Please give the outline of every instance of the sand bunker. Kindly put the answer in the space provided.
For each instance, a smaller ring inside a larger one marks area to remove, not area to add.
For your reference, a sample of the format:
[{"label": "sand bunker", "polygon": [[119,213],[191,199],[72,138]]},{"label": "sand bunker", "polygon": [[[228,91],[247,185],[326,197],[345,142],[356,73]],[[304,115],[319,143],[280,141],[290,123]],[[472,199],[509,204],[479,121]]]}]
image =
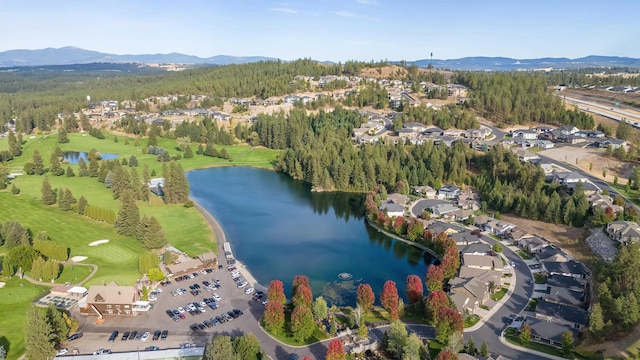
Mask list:
[{"label": "sand bunker", "polygon": [[3,288],[4,287],[6,283],[4,282],[0,282],[0,288]]},{"label": "sand bunker", "polygon": [[87,256],[75,256],[70,259],[70,260],[74,262],[79,262],[87,259]]},{"label": "sand bunker", "polygon": [[91,246],[96,246],[104,243],[108,243],[110,241],[106,239],[103,240],[98,240],[93,242],[88,245]]}]

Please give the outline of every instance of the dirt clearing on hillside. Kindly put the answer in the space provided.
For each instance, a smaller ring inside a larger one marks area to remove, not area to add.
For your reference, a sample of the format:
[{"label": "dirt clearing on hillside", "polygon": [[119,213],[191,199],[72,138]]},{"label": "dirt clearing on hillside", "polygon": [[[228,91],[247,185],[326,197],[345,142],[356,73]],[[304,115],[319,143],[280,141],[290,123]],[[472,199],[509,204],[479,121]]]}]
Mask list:
[{"label": "dirt clearing on hillside", "polygon": [[[618,176],[618,182],[621,184],[626,184],[627,180],[630,176],[635,163],[625,162],[620,161],[612,157],[605,155],[605,150],[601,149],[573,147],[571,146],[565,146],[561,147],[541,151],[540,154],[547,156],[555,160],[566,164],[569,170],[573,167],[578,167],[591,175],[613,183],[614,176]],[[603,176],[603,169],[606,173],[606,177]]]}]

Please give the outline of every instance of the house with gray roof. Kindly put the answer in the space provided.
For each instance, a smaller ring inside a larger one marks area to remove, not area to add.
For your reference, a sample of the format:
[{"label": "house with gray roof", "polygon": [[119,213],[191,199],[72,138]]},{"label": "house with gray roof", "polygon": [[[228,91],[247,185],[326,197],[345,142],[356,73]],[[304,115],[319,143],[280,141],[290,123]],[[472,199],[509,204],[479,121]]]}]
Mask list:
[{"label": "house with gray roof", "polygon": [[610,238],[623,244],[628,244],[640,240],[640,226],[638,223],[630,221],[614,221],[607,224],[606,230]]},{"label": "house with gray roof", "polygon": [[462,254],[462,265],[472,268],[484,270],[502,270],[503,266],[502,261],[496,256],[480,255],[466,254]]},{"label": "house with gray roof", "polygon": [[534,254],[537,259],[541,262],[545,261],[556,262],[566,262],[570,260],[564,253],[551,244],[537,250]]},{"label": "house with gray roof", "polygon": [[447,204],[440,204],[434,205],[429,208],[430,212],[435,216],[442,217],[446,215],[459,209],[458,207],[450,203],[445,203]]},{"label": "house with gray roof", "polygon": [[473,234],[468,230],[464,230],[464,231],[456,233],[449,235],[456,243],[459,247],[480,242],[480,241],[479,237]]},{"label": "house with gray roof", "polygon": [[538,138],[538,134],[539,133],[534,130],[524,129],[520,129],[522,130],[516,130],[511,133],[514,138],[517,137],[527,140],[535,140]]},{"label": "house with gray roof", "polygon": [[515,225],[509,223],[494,219],[490,219],[487,223],[483,224],[483,230],[495,235],[501,235],[505,234],[509,230],[515,228]]},{"label": "house with gray roof", "polygon": [[579,331],[568,326],[559,324],[530,317],[526,317],[525,321],[529,326],[531,330],[531,335],[532,341],[547,344],[558,347],[562,346],[562,335],[569,330],[573,335],[574,343]]},{"label": "house with gray roof", "polygon": [[544,299],[540,299],[535,310],[535,317],[541,320],[569,326],[575,329],[581,329],[587,327],[589,322],[589,315],[588,311],[582,308],[554,302],[548,301]]},{"label": "house with gray roof", "polygon": [[427,210],[436,205],[446,204],[450,204],[450,202],[446,200],[438,199],[421,199],[416,202],[412,208],[412,214],[416,217],[420,217],[423,211],[423,210]]},{"label": "house with gray roof", "polygon": [[542,270],[549,275],[561,275],[574,277],[578,279],[586,279],[590,273],[587,267],[583,264],[574,260],[564,262],[560,262],[546,261],[541,263]]},{"label": "house with gray roof", "polygon": [[572,171],[555,171],[552,173],[553,177],[553,181],[556,181],[561,184],[575,183],[580,182],[587,183],[587,178],[583,175],[579,173]]},{"label": "house with gray roof", "polygon": [[427,198],[433,198],[437,196],[437,190],[434,189],[430,186],[427,185],[423,186],[415,186],[413,187],[413,191],[417,194],[423,196]]},{"label": "house with gray roof", "polygon": [[468,189],[459,193],[456,199],[456,203],[461,209],[466,210],[471,210],[476,211],[480,209],[481,205],[481,199],[477,192],[473,192],[475,191]]},{"label": "house with gray roof", "polygon": [[397,217],[404,216],[404,212],[405,208],[403,206],[393,203],[389,202],[391,203],[386,203],[381,205],[379,209],[381,211],[386,212],[387,216],[392,217]]},{"label": "house with gray roof", "polygon": [[459,186],[453,185],[445,185],[438,189],[438,196],[444,198],[456,198],[459,194],[461,190]]},{"label": "house with gray roof", "polygon": [[458,245],[459,252],[462,254],[479,255],[485,255],[491,252],[492,250],[491,246],[485,243],[480,242],[476,242],[466,245]]}]

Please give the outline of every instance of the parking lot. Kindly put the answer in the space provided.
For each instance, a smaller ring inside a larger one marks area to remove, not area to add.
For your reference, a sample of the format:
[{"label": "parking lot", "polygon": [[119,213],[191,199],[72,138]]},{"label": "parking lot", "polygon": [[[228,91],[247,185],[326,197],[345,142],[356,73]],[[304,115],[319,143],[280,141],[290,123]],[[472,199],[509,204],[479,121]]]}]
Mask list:
[{"label": "parking lot", "polygon": [[[81,354],[90,354],[99,349],[107,349],[113,352],[142,351],[149,347],[157,347],[161,349],[176,348],[189,344],[204,346],[209,342],[214,334],[225,334],[235,336],[248,332],[259,331],[257,319],[262,315],[264,308],[261,300],[253,301],[254,294],[246,294],[244,290],[251,286],[247,284],[240,289],[232,279],[231,272],[224,267],[210,272],[198,271],[177,282],[175,277],[171,278],[169,284],[155,286],[156,300],[152,301],[153,307],[148,313],[130,317],[108,316],[103,324],[95,324],[96,317],[79,315],[77,307],[72,310],[81,325],[77,332],[83,332],[84,336],[67,344],[70,356],[74,351]],[[155,331],[167,331],[166,339],[153,340]],[[107,341],[114,331],[118,331],[117,338],[112,342]],[[141,335],[149,331],[149,336],[144,342]],[[123,335],[128,332],[128,340],[123,340]],[[227,313],[236,309],[236,315]],[[218,279],[219,288],[215,288],[216,283]],[[130,337],[135,330],[136,336]],[[217,316],[219,320],[223,317],[224,321],[216,320]],[[211,304],[216,297],[215,305]]]}]

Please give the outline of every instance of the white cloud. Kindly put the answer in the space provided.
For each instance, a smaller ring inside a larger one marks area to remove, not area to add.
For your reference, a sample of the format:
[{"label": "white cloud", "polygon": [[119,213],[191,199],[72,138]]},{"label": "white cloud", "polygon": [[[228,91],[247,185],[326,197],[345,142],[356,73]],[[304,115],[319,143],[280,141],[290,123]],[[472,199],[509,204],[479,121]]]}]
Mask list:
[{"label": "white cloud", "polygon": [[296,14],[297,12],[296,10],[289,8],[272,8],[271,11],[284,12],[282,13]]},{"label": "white cloud", "polygon": [[377,0],[355,0],[357,3],[367,5],[375,5],[377,4]]}]

